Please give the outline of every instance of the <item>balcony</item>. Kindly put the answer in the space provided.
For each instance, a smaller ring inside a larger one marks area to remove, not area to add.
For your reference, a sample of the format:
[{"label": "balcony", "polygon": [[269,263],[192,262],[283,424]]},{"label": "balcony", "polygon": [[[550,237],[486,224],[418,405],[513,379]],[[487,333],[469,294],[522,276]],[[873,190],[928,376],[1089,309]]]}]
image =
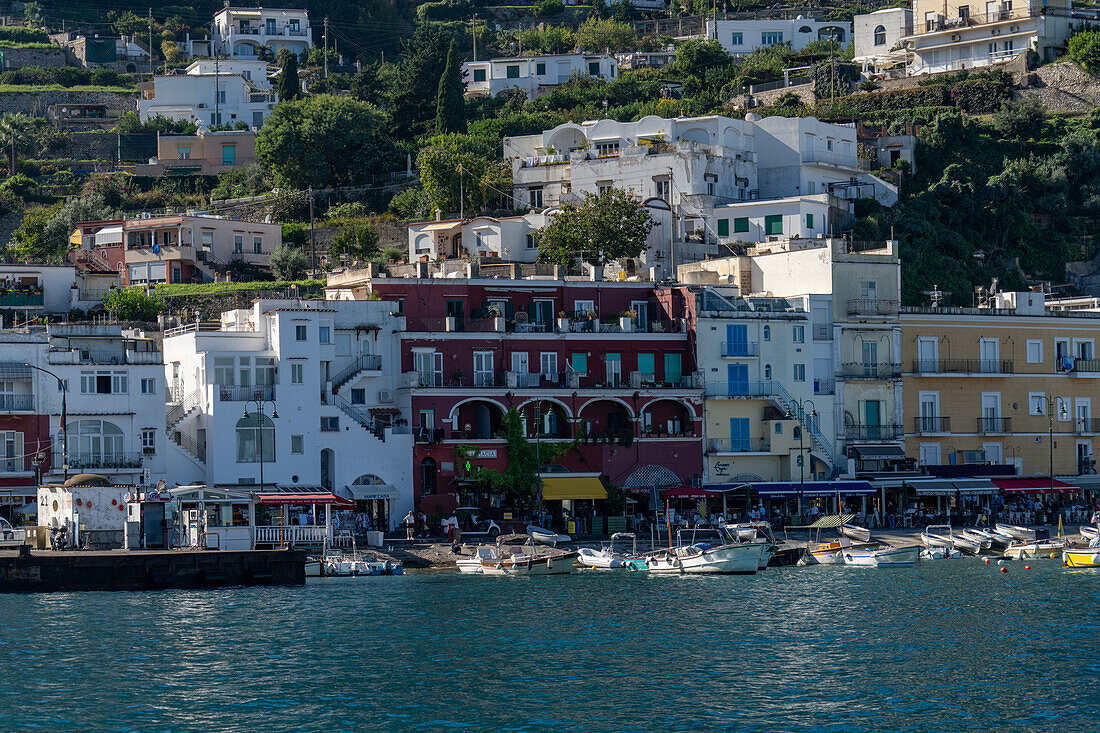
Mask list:
[{"label": "balcony", "polygon": [[877,299],[868,299],[860,298],[848,300],[848,314],[863,317],[887,317],[896,316],[899,311],[899,301],[895,300]]},{"label": "balcony", "polygon": [[6,394],[0,394],[0,412],[32,412],[34,409],[34,399],[32,394]]},{"label": "balcony", "polygon": [[813,385],[814,395],[830,395],[835,394],[835,381],[832,379],[815,379]]},{"label": "balcony", "polygon": [[1014,360],[954,359],[925,360],[913,360],[913,374],[1014,374]]},{"label": "balcony", "polygon": [[706,444],[708,453],[769,453],[771,449],[769,437],[747,439],[737,438],[708,438]]},{"label": "balcony", "polygon": [[748,398],[767,397],[776,394],[776,382],[769,380],[761,381],[727,382],[710,383],[706,385],[706,397],[712,397]]},{"label": "balcony", "polygon": [[897,363],[856,363],[846,363],[842,365],[842,375],[848,379],[886,380],[901,378],[901,365]]},{"label": "balcony", "polygon": [[866,441],[892,441],[901,439],[903,435],[901,425],[847,425],[845,429],[845,439],[851,442]]},{"label": "balcony", "polygon": [[40,307],[44,306],[44,293],[42,288],[35,288],[31,289],[0,289],[0,308],[6,308],[13,307],[17,308]]},{"label": "balcony", "polygon": [[1091,373],[1100,372],[1100,360],[1094,359],[1088,359],[1076,358],[1071,360],[1073,364],[1072,372]]},{"label": "balcony", "polygon": [[1029,7],[1025,5],[1022,7],[1013,9],[1003,8],[983,14],[970,14],[960,17],[948,18],[938,15],[916,27],[924,33],[932,33],[959,29],[1039,16],[1042,10],[1047,10],[1047,8]]},{"label": "balcony", "polygon": [[240,402],[252,400],[275,400],[275,385],[239,386],[229,385],[227,386],[216,386],[219,401],[224,402]]},{"label": "balcony", "polygon": [[721,347],[721,356],[726,357],[754,357],[759,355],[759,344],[748,342],[722,342]]},{"label": "balcony", "polygon": [[1096,434],[1100,433],[1100,418],[1090,417],[1078,417],[1075,422],[1075,432],[1079,434]]},{"label": "balcony", "polygon": [[833,339],[832,330],[832,326],[829,324],[813,324],[813,339],[816,341],[829,341]]},{"label": "balcony", "polygon": [[[67,465],[70,471],[93,470],[116,470],[141,469],[143,454],[138,452],[108,452],[106,453],[77,453],[68,455]],[[61,451],[55,451],[53,456],[52,465],[57,469],[63,466],[63,457]]]},{"label": "balcony", "polygon": [[622,390],[647,389],[689,390],[699,388],[699,381],[695,374],[680,375],[673,379],[656,380],[654,375],[631,371],[628,375],[581,373],[570,371],[546,373],[509,372],[477,372],[471,376],[460,372],[447,375],[406,372],[405,385],[416,388],[445,388],[464,387],[555,390],[602,389],[618,389]]},{"label": "balcony", "polygon": [[977,420],[977,432],[983,434],[1009,434],[1012,432],[1011,427],[1011,418],[1005,417],[979,417]]},{"label": "balcony", "polygon": [[935,434],[950,433],[950,417],[919,416],[914,418],[915,433],[920,434]]}]

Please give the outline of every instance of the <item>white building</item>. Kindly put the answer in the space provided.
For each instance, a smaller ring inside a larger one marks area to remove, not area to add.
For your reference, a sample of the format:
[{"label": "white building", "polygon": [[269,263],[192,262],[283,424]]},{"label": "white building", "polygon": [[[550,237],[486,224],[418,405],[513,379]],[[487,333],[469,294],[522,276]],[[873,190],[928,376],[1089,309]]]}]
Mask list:
[{"label": "white building", "polygon": [[[143,121],[159,115],[172,119],[190,121],[202,126],[229,125],[244,122],[252,129],[259,129],[278,101],[276,92],[272,90],[266,76],[266,65],[259,63],[251,69],[243,68],[234,73],[213,70],[213,62],[198,61],[192,64],[186,74],[156,75],[151,83],[139,84],[138,114]],[[247,72],[252,79],[244,77]]]},{"label": "white building", "polygon": [[911,54],[908,70],[909,75],[913,75],[980,67],[1007,61],[1030,50],[1035,51],[1043,62],[1053,60],[1064,48],[1071,31],[1070,0],[990,0],[983,4],[964,4],[958,1],[914,0],[913,32],[904,39]]},{"label": "white building", "polygon": [[489,96],[494,97],[507,90],[520,89],[530,98],[534,98],[563,83],[575,73],[597,77],[610,81],[616,77],[618,66],[617,58],[604,54],[581,54],[576,53],[493,59],[482,61],[463,62],[462,67],[467,97]]},{"label": "white building", "polygon": [[714,206],[707,220],[707,230],[723,244],[744,243],[759,243],[778,238],[800,238],[811,239],[829,236],[838,228],[847,224],[849,203],[823,193],[821,194],[767,199]]},{"label": "white building", "polygon": [[822,21],[800,16],[793,18],[755,19],[706,21],[706,38],[717,40],[728,52],[737,55],[748,54],[762,47],[787,44],[795,51],[803,50],[810,42],[821,40],[833,40],[843,45],[848,43],[852,34],[851,24],[837,21]]},{"label": "white building", "polygon": [[211,28],[215,54],[239,58],[255,58],[260,47],[266,47],[275,53],[285,47],[298,55],[314,46],[307,11],[299,9],[283,9],[226,7],[216,12]]},{"label": "white building", "polygon": [[228,58],[224,59],[199,59],[192,62],[185,70],[185,74],[197,76],[205,76],[217,74],[224,75],[238,75],[242,77],[258,90],[269,90],[273,89],[269,75],[269,64],[263,61],[244,59]]},{"label": "white building", "polygon": [[404,320],[392,314],[395,304],[381,301],[311,302],[284,300],[257,300],[252,308],[223,312],[220,324],[192,323],[166,332],[164,342],[169,393],[167,425],[173,444],[170,465],[174,483],[200,483],[209,486],[278,487],[333,491],[345,497],[371,502],[368,511],[394,528],[412,505],[412,440],[407,393],[400,393],[399,333]]},{"label": "white building", "polygon": [[101,305],[103,295],[112,285],[117,286],[119,281],[118,272],[99,273],[82,270],[73,265],[29,264],[1,263],[0,268],[0,317],[5,321],[0,325],[8,326],[19,320],[27,320],[26,316],[42,314],[60,315],[67,314],[74,309],[87,310]]},{"label": "white building", "polygon": [[863,64],[865,70],[880,69],[904,63],[907,55],[902,39],[913,34],[913,11],[909,8],[897,7],[878,10],[868,14],[854,15],[854,62]]}]

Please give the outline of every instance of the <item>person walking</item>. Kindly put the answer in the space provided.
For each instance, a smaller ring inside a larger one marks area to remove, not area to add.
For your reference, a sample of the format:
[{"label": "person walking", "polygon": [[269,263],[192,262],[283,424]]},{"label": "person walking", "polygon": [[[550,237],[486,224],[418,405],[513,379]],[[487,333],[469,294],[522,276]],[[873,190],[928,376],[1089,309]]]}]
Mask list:
[{"label": "person walking", "polygon": [[406,529],[406,539],[411,541],[414,537],[414,533],[416,521],[414,511],[410,509],[403,521]]}]

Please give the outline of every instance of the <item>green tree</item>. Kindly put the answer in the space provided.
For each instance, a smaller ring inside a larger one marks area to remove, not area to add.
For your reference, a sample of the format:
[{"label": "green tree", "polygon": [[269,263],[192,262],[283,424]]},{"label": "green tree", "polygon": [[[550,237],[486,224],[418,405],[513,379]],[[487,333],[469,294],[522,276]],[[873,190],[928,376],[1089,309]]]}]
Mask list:
[{"label": "green tree", "polygon": [[60,261],[65,250],[58,248],[55,243],[51,243],[45,231],[45,227],[49,219],[49,213],[45,211],[34,211],[24,215],[23,219],[12,235],[12,242],[15,246],[15,250],[19,259],[24,262],[56,262]]},{"label": "green tree", "polygon": [[494,201],[498,201],[511,190],[510,169],[500,161],[494,148],[486,141],[465,134],[438,135],[427,140],[418,154],[416,163],[425,194],[435,207],[446,213],[471,212]]},{"label": "green tree", "polygon": [[425,22],[418,24],[412,36],[404,45],[397,89],[391,121],[393,136],[409,139],[429,131],[436,117],[436,105],[441,69],[445,68],[447,54],[452,36],[438,24]]},{"label": "green tree", "polygon": [[144,34],[146,38],[148,37],[149,25],[149,21],[147,17],[139,16],[131,11],[107,11],[107,20],[113,27],[116,33],[120,35],[133,36],[140,36]]},{"label": "green tree", "polygon": [[672,68],[676,74],[693,79],[698,87],[718,87],[733,75],[734,59],[716,40],[689,40],[678,46]]},{"label": "green tree", "polygon": [[378,243],[379,235],[372,227],[364,223],[355,223],[343,228],[333,239],[328,249],[330,255],[338,258],[344,255],[351,259],[365,260],[377,255],[379,251]]},{"label": "green tree", "polygon": [[[551,464],[574,447],[575,442],[542,442],[537,446],[526,438],[524,427],[524,422],[517,408],[510,408],[501,419],[500,437],[505,439],[508,451],[507,467],[502,471],[484,467],[473,467],[471,478],[494,493],[502,493],[509,497],[531,500],[538,496],[540,479],[539,475],[541,467]],[[456,466],[464,466],[468,457],[474,454],[474,448],[460,446],[455,449]]]},{"label": "green tree", "polygon": [[439,81],[436,99],[435,133],[439,134],[465,132],[466,128],[464,89],[460,64],[456,52],[456,44],[452,39],[447,56],[446,64]]},{"label": "green tree", "polygon": [[19,153],[33,151],[36,147],[36,141],[33,133],[34,129],[34,121],[27,115],[20,113],[4,113],[0,120],[0,145],[7,155],[9,175],[14,175],[17,167]]},{"label": "green tree", "polygon": [[274,249],[268,257],[268,263],[276,280],[285,281],[291,281],[304,279],[308,269],[308,259],[301,249],[284,243]]},{"label": "green tree", "polygon": [[303,225],[296,223],[287,223],[282,225],[282,237],[283,243],[296,248],[304,247],[308,241],[308,231]]},{"label": "green tree", "polygon": [[164,300],[159,292],[147,293],[140,287],[129,287],[131,288],[113,289],[104,295],[103,300],[104,308],[116,318],[125,321],[138,321],[149,322],[156,321],[157,317],[164,309]]},{"label": "green tree", "polygon": [[1068,54],[1071,59],[1087,72],[1091,74],[1100,73],[1100,30],[1086,29],[1076,33],[1068,40]]},{"label": "green tree", "polygon": [[402,164],[402,157],[385,131],[385,116],[371,105],[346,97],[319,95],[305,99],[280,101],[261,129],[256,142],[257,158],[272,173],[278,186],[298,188],[356,184],[368,180],[372,173],[394,170]]},{"label": "green tree", "polygon": [[1030,97],[1020,100],[1012,100],[1004,103],[994,115],[993,122],[993,127],[1000,137],[1022,143],[1039,137],[1045,120],[1045,109],[1042,104],[1037,98]]},{"label": "green tree", "polygon": [[628,192],[615,188],[610,188],[598,194],[587,194],[582,202],[565,204],[546,227],[539,231],[537,239],[541,260],[560,264],[570,264],[578,259],[593,265],[603,265],[622,258],[638,257],[644,250],[653,223],[648,213]]},{"label": "green tree", "polygon": [[522,31],[519,36],[525,52],[540,54],[555,54],[568,53],[576,47],[576,35],[569,27],[552,25],[544,28],[534,28]]},{"label": "green tree", "polygon": [[291,52],[284,55],[284,60],[277,83],[277,93],[280,101],[290,101],[301,97],[301,89],[298,71],[298,63],[297,56]]},{"label": "green tree", "polygon": [[633,50],[637,45],[637,36],[631,24],[610,19],[600,19],[590,15],[576,32],[577,50],[581,52],[601,52],[608,49],[614,50]]}]

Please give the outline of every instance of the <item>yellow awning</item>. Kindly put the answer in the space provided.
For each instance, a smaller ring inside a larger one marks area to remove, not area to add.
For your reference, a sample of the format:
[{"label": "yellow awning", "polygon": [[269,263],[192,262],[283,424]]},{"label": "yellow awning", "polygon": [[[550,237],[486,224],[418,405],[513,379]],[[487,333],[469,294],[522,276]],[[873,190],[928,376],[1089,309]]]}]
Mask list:
[{"label": "yellow awning", "polygon": [[441,222],[429,224],[420,228],[420,232],[443,231],[450,230],[461,226],[461,222],[454,221],[452,222]]},{"label": "yellow awning", "polygon": [[542,496],[544,500],[606,499],[607,499],[607,492],[598,478],[593,476],[556,476],[542,478]]}]

